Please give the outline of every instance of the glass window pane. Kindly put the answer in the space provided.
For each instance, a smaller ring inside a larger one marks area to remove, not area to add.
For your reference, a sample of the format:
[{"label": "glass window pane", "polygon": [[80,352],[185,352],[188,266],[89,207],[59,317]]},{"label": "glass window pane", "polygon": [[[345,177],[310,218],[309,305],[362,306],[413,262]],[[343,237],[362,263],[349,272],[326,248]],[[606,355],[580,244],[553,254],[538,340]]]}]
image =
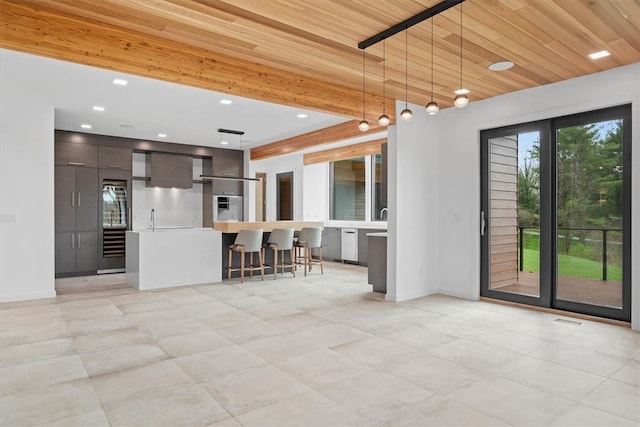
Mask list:
[{"label": "glass window pane", "polygon": [[565,300],[616,308],[622,308],[622,261],[623,175],[622,120],[612,120],[558,129],[557,136],[557,298]]},{"label": "glass window pane", "polygon": [[366,194],[365,185],[366,173],[364,156],[350,159],[332,162],[332,195],[331,220],[357,220],[364,221],[366,209]]},{"label": "glass window pane", "polygon": [[540,133],[537,131],[490,139],[489,169],[490,212],[489,219],[490,253],[490,280],[489,289],[498,291],[538,297],[540,293],[540,199]]}]

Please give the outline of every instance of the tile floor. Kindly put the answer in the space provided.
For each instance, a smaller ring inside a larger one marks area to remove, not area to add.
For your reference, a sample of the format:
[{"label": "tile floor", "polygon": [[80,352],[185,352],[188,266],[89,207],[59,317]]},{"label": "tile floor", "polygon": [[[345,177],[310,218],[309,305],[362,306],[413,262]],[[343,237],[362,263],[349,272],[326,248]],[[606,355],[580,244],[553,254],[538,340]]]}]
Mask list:
[{"label": "tile floor", "polygon": [[315,270],[307,277],[280,276],[278,280],[231,282],[140,292],[122,285],[123,275],[58,280],[59,295],[56,299],[0,305],[0,426],[54,425],[71,426],[424,426],[432,425],[633,426],[640,425],[640,334],[621,327],[585,321],[579,325],[554,321],[560,316],[484,302],[474,302],[438,295],[397,304],[386,302],[366,284],[366,268],[327,262],[324,276]]}]

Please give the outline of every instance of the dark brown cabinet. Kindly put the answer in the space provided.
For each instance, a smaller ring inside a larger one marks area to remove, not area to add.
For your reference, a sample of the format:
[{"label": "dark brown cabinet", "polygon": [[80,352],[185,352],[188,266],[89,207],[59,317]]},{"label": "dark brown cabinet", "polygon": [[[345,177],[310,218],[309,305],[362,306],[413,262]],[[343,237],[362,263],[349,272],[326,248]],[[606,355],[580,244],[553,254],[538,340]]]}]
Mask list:
[{"label": "dark brown cabinet", "polygon": [[132,149],[123,147],[99,146],[99,151],[98,155],[99,159],[99,168],[116,169],[131,170],[132,164]]},{"label": "dark brown cabinet", "polygon": [[54,157],[55,161],[55,165],[65,165],[91,167],[98,167],[98,145],[63,142],[57,142],[55,145],[55,152]]},{"label": "dark brown cabinet", "polygon": [[56,165],[55,170],[55,250],[55,270],[56,276],[84,273],[95,273],[97,269],[97,250],[98,204],[99,199],[98,186],[98,169],[89,167]]},{"label": "dark brown cabinet", "polygon": [[180,188],[193,188],[193,157],[185,155],[159,152],[150,152],[146,158],[146,172],[149,177],[149,181],[147,181],[147,187]]},{"label": "dark brown cabinet", "polygon": [[97,269],[97,247],[98,232],[79,232],[75,233],[65,232],[55,233],[55,272],[57,277],[69,275],[88,274],[95,274]]},{"label": "dark brown cabinet", "polygon": [[[212,160],[212,171],[215,176],[230,178],[243,178],[243,151],[231,151],[230,149],[228,153],[216,153]],[[243,185],[244,181],[240,180],[226,179],[217,179],[213,181],[213,195],[243,195]]]}]

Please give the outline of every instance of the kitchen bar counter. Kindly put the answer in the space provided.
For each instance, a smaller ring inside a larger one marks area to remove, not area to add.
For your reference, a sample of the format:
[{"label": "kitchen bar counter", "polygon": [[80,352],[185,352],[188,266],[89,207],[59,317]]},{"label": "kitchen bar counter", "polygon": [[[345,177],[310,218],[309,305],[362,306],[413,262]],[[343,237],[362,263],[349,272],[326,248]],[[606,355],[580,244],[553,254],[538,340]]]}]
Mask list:
[{"label": "kitchen bar counter", "polygon": [[126,279],[127,283],[139,290],[143,290],[206,283],[221,282],[221,233],[210,228],[158,228],[154,231],[150,230],[128,231],[126,238]]},{"label": "kitchen bar counter", "polygon": [[241,222],[231,221],[229,222],[215,222],[213,229],[225,233],[238,233],[240,230],[245,229],[253,230],[262,228],[264,232],[270,232],[274,229],[279,228],[294,228],[294,230],[299,231],[305,227],[324,227],[324,222],[298,221],[277,221],[255,222]]}]

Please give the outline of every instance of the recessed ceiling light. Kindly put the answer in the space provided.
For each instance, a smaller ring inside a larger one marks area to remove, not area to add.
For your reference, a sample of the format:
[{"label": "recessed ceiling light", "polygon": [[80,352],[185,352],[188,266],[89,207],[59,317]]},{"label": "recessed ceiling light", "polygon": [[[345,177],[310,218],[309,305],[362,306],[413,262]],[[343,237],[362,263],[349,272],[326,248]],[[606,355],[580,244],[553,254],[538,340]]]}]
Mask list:
[{"label": "recessed ceiling light", "polygon": [[81,124],[81,128],[86,129],[90,129],[93,127],[89,124]]},{"label": "recessed ceiling light", "polygon": [[602,51],[592,53],[588,55],[592,60],[598,59],[609,56],[612,54],[610,52],[606,50],[602,50]]},{"label": "recessed ceiling light", "polygon": [[223,99],[219,101],[219,103],[224,105],[228,105],[232,104],[233,101],[228,99]]},{"label": "recessed ceiling light", "polygon": [[489,65],[488,69],[492,71],[504,71],[509,69],[513,67],[514,63],[510,61],[499,61],[501,62],[496,62],[490,65]]},{"label": "recessed ceiling light", "polygon": [[158,137],[162,138],[166,138],[167,136],[167,134],[163,133],[158,133]]},{"label": "recessed ceiling light", "polygon": [[116,77],[113,81],[113,84],[122,86],[126,86],[128,83],[128,81],[123,79],[117,78]]},{"label": "recessed ceiling light", "polygon": [[223,145],[227,145],[230,143],[227,141],[223,141],[225,140],[219,142],[221,143],[219,144]]},{"label": "recessed ceiling light", "polygon": [[105,111],[105,107],[101,106],[96,106],[98,105],[94,106],[93,105],[93,110],[96,111],[102,112]]},{"label": "recessed ceiling light", "polygon": [[308,117],[308,114],[302,113],[298,113],[296,117],[299,118],[304,118]]},{"label": "recessed ceiling light", "polygon": [[471,91],[465,88],[460,88],[462,89],[455,90],[454,93],[460,95],[471,93],[469,92]]}]

